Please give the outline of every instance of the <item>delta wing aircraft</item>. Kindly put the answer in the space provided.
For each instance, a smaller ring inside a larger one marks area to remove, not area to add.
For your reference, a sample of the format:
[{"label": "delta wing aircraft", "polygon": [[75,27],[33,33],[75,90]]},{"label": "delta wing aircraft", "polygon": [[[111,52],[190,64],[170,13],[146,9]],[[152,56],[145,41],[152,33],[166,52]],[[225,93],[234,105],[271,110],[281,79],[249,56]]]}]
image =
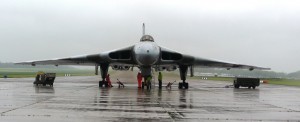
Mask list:
[{"label": "delta wing aircraft", "polygon": [[[190,85],[186,82],[187,72],[189,68],[192,77],[194,73],[193,67],[201,67],[224,68],[228,69],[235,68],[244,69],[248,69],[251,71],[255,69],[262,70],[268,70],[271,68],[266,68],[248,65],[238,64],[219,61],[196,57],[184,54],[174,51],[168,49],[157,45],[154,41],[153,37],[145,34],[145,26],[143,23],[143,35],[140,40],[140,42],[132,46],[124,48],[101,53],[74,57],[51,60],[32,61],[16,63],[17,64],[22,64],[35,66],[36,65],[53,65],[57,66],[62,65],[76,65],[95,66],[95,74],[98,75],[99,66],[101,73],[102,81],[99,81],[99,87],[107,86],[107,81],[105,81],[105,76],[107,75],[109,67],[112,67],[113,70],[129,70],[130,68],[137,67],[140,69],[142,75],[145,79],[151,75],[153,67],[157,71],[164,71],[162,70],[173,71],[179,68],[180,76],[182,82],[179,83],[179,88],[182,89],[183,88],[188,89]],[[145,84],[147,88],[151,87],[151,83],[149,84]]]}]

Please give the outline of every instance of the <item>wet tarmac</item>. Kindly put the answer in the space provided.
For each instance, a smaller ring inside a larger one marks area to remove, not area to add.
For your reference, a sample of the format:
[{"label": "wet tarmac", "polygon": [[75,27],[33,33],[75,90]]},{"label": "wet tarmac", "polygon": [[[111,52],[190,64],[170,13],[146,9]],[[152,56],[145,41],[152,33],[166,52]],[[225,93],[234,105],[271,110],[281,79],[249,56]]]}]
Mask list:
[{"label": "wet tarmac", "polygon": [[95,76],[89,76],[85,77],[58,77],[53,87],[37,86],[32,85],[32,78],[9,79],[0,79],[0,122],[50,122],[59,121],[70,122],[117,121],[142,121],[146,122],[157,121],[247,121],[300,121],[300,88],[274,85],[262,85],[255,90],[246,88],[236,89],[223,87],[231,84],[228,82],[200,80],[190,80],[190,89],[186,90],[179,90],[176,83],[169,89],[164,88],[160,90],[157,88],[150,90],[144,90],[138,89],[136,83],[125,82],[126,88],[117,88],[115,83],[113,88],[98,88],[96,79],[100,79]]}]

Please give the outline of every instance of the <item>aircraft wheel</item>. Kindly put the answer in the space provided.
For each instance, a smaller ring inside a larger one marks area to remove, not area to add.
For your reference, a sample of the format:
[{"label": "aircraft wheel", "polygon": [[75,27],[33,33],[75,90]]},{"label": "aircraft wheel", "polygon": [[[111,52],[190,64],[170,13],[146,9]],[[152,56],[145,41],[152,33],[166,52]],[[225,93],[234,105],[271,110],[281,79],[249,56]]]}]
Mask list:
[{"label": "aircraft wheel", "polygon": [[151,82],[148,82],[146,85],[146,86],[148,90],[151,89]]},{"label": "aircraft wheel", "polygon": [[183,85],[183,83],[181,81],[178,86],[179,89],[182,89]]},{"label": "aircraft wheel", "polygon": [[184,84],[185,89],[188,89],[189,88],[189,84],[187,83]]},{"label": "aircraft wheel", "polygon": [[103,85],[103,81],[99,81],[99,87],[102,87]]}]

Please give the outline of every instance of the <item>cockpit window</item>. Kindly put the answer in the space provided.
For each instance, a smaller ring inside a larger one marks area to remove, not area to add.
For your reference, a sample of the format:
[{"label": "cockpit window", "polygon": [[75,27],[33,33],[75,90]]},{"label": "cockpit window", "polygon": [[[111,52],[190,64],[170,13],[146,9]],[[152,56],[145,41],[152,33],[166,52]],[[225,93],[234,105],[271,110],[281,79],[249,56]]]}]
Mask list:
[{"label": "cockpit window", "polygon": [[152,36],[148,35],[144,35],[144,37],[143,35],[140,41],[142,42],[147,41],[154,42],[154,40]]}]

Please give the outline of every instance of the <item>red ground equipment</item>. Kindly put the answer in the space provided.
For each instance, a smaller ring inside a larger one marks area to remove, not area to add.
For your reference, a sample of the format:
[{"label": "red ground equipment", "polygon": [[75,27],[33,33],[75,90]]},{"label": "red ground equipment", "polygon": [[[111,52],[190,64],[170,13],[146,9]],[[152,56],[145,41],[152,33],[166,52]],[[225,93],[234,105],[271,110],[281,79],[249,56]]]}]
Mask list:
[{"label": "red ground equipment", "polygon": [[171,82],[168,83],[166,87],[167,88],[171,88],[172,84],[173,84],[177,81],[175,79],[175,81],[171,83]]},{"label": "red ground equipment", "polygon": [[125,87],[123,83],[120,81],[118,80],[120,79],[116,79],[119,81],[117,82],[119,86],[118,85],[119,88],[122,87],[124,88]]}]

